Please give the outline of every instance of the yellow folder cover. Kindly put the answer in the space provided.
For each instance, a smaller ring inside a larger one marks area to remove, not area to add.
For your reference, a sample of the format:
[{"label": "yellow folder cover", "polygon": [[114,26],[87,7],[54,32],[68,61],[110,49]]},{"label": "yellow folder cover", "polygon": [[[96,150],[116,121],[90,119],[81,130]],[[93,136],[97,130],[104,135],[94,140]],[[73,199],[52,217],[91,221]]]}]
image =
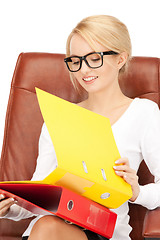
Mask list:
[{"label": "yellow folder cover", "polygon": [[110,208],[117,208],[132,196],[131,186],[125,182],[122,178],[116,175],[113,169],[116,160],[120,158],[120,155],[115,142],[109,119],[55,96],[44,91],[36,88],[36,91],[40,107],[43,117],[51,138],[55,149],[58,163],[58,167],[46,178],[41,182],[47,184],[53,184],[65,187],[77,193],[103,205]]}]

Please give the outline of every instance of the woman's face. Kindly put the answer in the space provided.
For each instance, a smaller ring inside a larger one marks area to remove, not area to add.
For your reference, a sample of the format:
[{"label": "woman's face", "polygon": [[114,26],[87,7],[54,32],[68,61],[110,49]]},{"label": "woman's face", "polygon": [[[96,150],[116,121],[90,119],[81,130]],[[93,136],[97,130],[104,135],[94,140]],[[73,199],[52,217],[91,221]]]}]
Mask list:
[{"label": "woman's face", "polygon": [[[103,65],[100,67],[95,69],[89,68],[83,60],[81,69],[77,72],[72,72],[73,76],[88,93],[98,92],[109,88],[110,87],[115,87],[115,84],[118,84],[119,62],[119,54],[117,55],[109,55],[103,56]],[[74,34],[71,40],[70,45],[70,55],[79,56],[83,56],[94,51],[86,41],[78,34]],[[95,42],[97,51],[98,52],[108,51],[110,49],[107,49],[103,46]]]}]

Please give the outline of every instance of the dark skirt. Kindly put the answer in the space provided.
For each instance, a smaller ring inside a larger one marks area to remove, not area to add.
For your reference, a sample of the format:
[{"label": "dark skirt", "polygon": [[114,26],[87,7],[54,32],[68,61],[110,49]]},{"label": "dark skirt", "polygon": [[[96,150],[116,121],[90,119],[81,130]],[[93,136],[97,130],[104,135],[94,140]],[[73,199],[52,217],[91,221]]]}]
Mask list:
[{"label": "dark skirt", "polygon": [[[83,230],[85,233],[88,239],[89,240],[108,240],[108,239],[98,234],[88,230]],[[22,240],[26,240],[29,238],[26,236],[22,238]]]}]

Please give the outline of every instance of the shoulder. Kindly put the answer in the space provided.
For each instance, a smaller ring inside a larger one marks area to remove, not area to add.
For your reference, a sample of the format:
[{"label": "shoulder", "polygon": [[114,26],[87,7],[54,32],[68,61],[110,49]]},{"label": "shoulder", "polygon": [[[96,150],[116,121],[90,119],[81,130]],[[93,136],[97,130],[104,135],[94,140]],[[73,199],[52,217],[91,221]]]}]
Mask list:
[{"label": "shoulder", "polygon": [[147,107],[151,108],[159,106],[158,105],[158,104],[151,100],[144,98],[135,98],[135,102],[136,100],[138,105],[139,103],[140,106]]},{"label": "shoulder", "polygon": [[140,112],[146,115],[146,114],[150,114],[155,111],[158,111],[159,113],[159,109],[158,104],[151,100],[143,98],[135,98],[134,101],[134,106],[136,110],[140,110],[138,111]]},{"label": "shoulder", "polygon": [[136,125],[140,127],[142,131],[142,129],[148,129],[157,127],[155,128],[159,129],[160,127],[160,111],[158,105],[158,104],[153,101],[146,99],[136,98],[134,101],[134,110],[132,115],[134,120],[135,120]]}]

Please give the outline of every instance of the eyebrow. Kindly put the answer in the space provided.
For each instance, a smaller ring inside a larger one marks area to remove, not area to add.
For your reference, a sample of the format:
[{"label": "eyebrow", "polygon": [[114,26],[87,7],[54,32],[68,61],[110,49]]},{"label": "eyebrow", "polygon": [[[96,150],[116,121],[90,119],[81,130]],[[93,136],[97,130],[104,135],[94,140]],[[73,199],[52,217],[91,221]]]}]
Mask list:
[{"label": "eyebrow", "polygon": [[[83,57],[78,55],[73,54],[68,57]],[[85,56],[89,54],[95,53],[95,51],[91,52],[90,52],[82,56]]]}]

